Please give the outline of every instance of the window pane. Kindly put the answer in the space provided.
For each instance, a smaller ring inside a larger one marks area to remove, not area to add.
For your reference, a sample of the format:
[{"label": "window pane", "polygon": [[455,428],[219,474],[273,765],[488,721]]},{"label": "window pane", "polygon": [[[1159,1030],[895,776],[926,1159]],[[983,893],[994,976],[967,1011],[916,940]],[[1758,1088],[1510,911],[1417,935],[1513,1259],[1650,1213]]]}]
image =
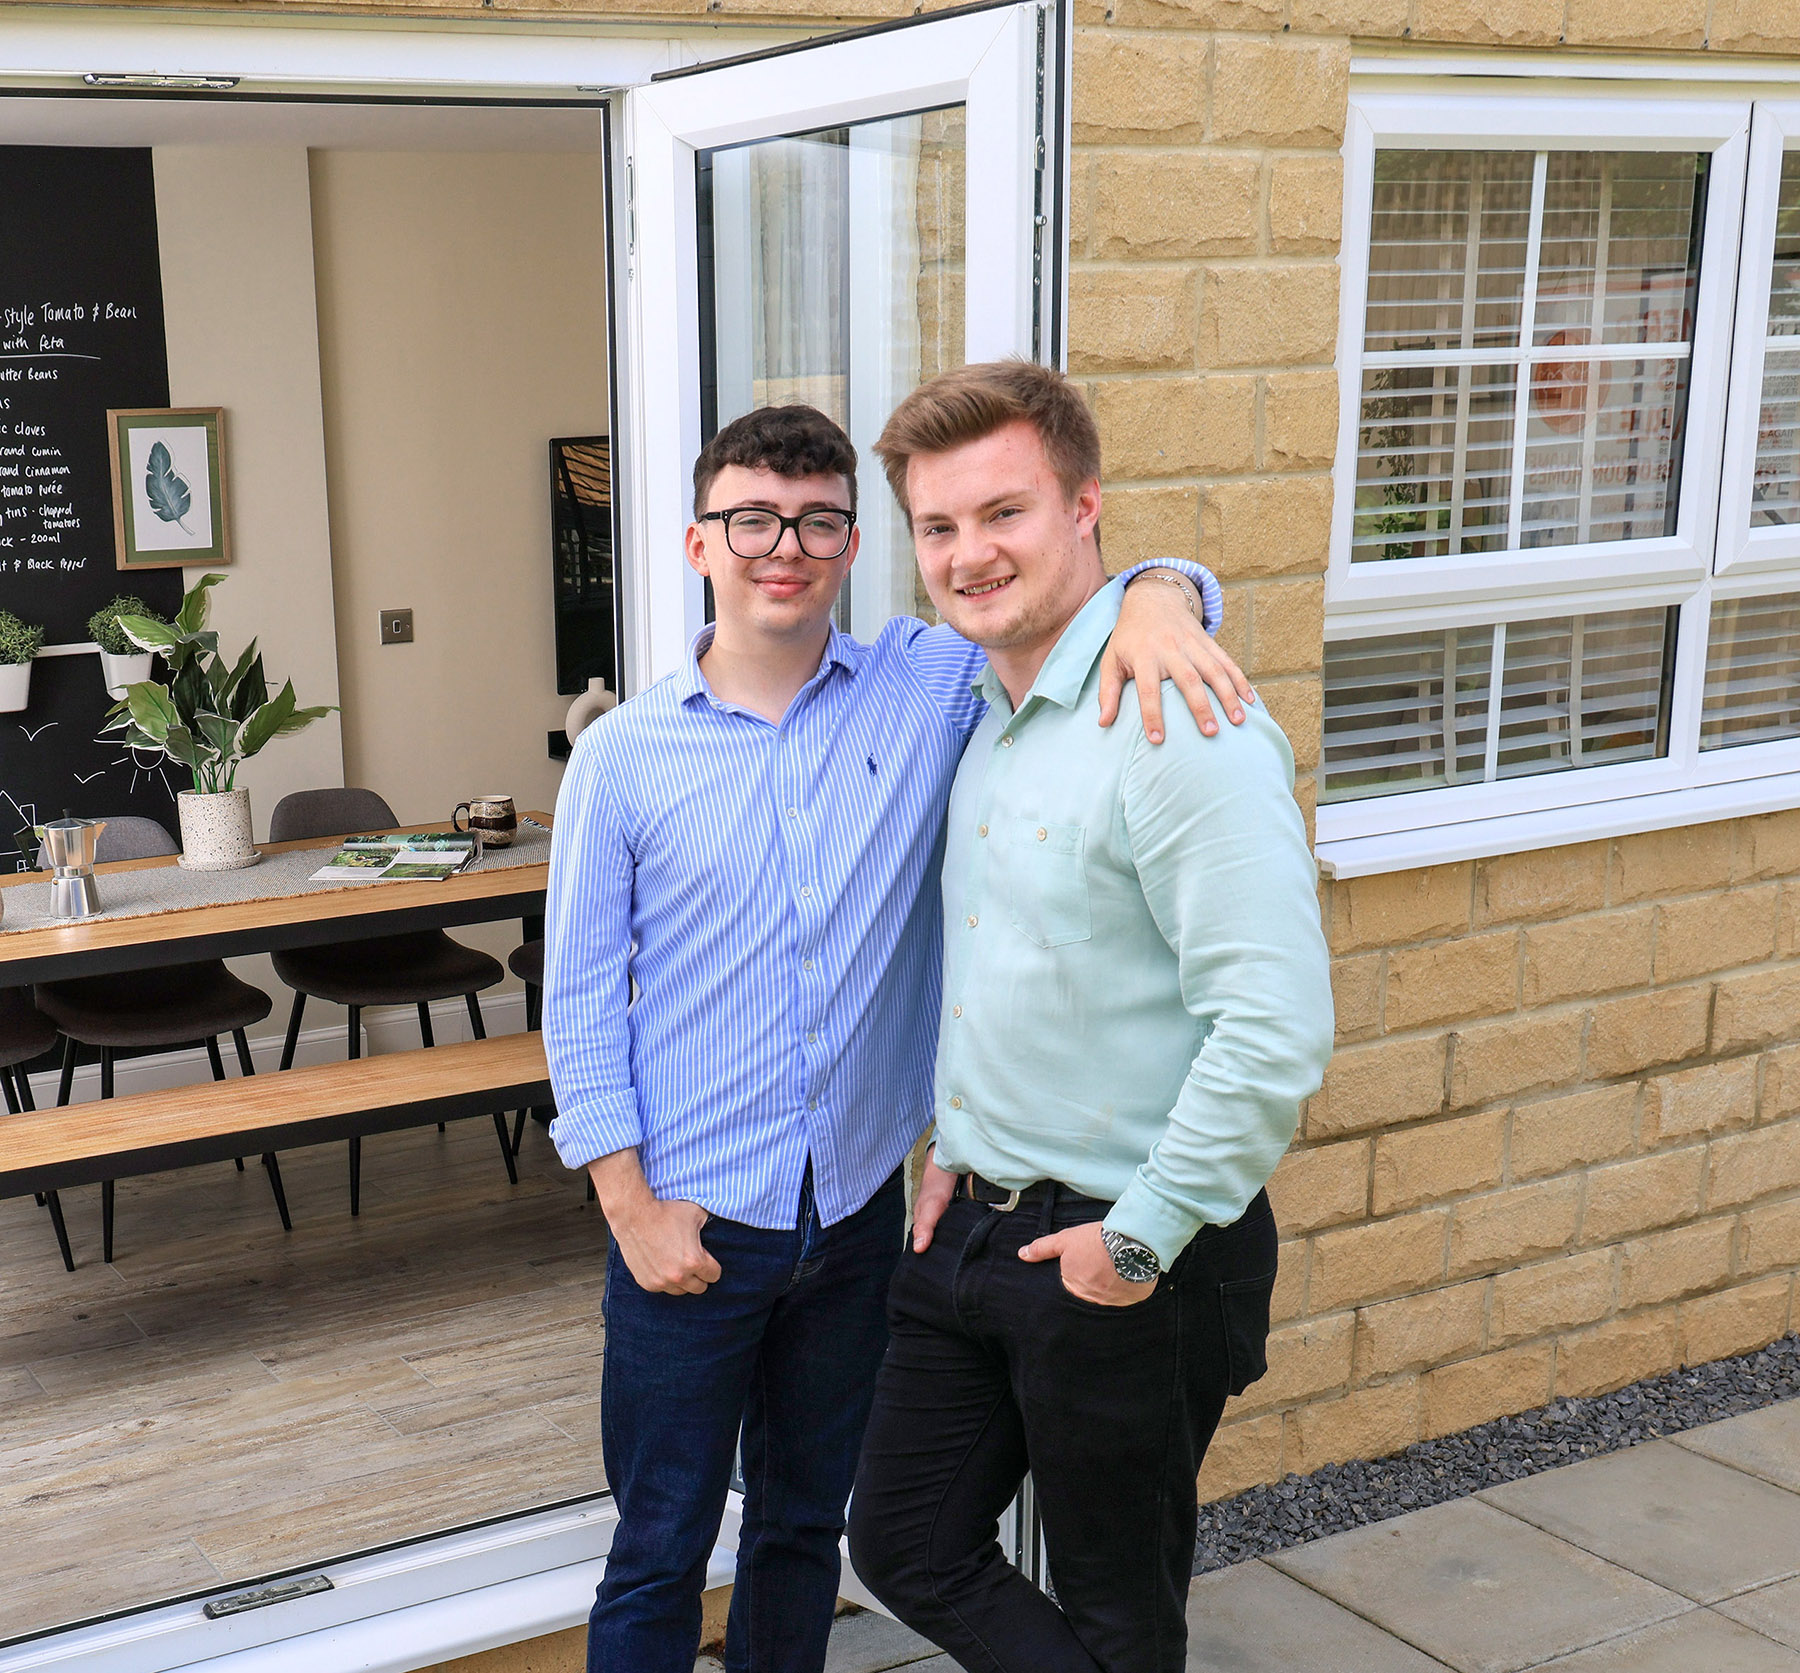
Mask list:
[{"label": "window pane", "polygon": [[840,623],[869,639],[896,613],[934,617],[918,579],[909,535],[871,448],[889,412],[919,382],[962,363],[964,343],[965,110],[959,106],[701,153],[698,166],[704,304],[710,290],[712,337],[703,354],[703,397],[710,399],[709,432],[755,407],[804,401],[825,411],[848,431],[859,452],[860,552],[839,604]]},{"label": "window pane", "polygon": [[[1353,562],[1436,557],[1660,537],[1675,532],[1707,158],[1692,152],[1381,151],[1376,154]],[[1534,315],[1529,344],[1521,341],[1521,317],[1528,298]],[[1622,360],[1617,349],[1636,343],[1651,351]]]},{"label": "window pane", "polygon": [[1530,207],[1533,160],[1530,152],[1381,151],[1376,159],[1365,348],[1370,352],[1504,346],[1517,344]]},{"label": "window pane", "polygon": [[[1323,748],[1319,780],[1321,801],[1334,801],[1612,764],[1665,754],[1675,611],[1655,608],[1445,630],[1327,643]],[[1501,682],[1498,712],[1492,710],[1489,682],[1499,633]],[[1446,688],[1452,692],[1450,726],[1445,729]]]},{"label": "window pane", "polygon": [[1651,609],[1511,624],[1506,637],[1496,777],[1505,778],[1654,757],[1662,752],[1658,735],[1665,703],[1664,652],[1672,611]]},{"label": "window pane", "polygon": [[1702,750],[1738,746],[1800,736],[1800,594],[1713,601],[1701,733]]},{"label": "window pane", "polygon": [[1353,549],[1356,558],[1403,558],[1504,549],[1509,511],[1509,476],[1516,379],[1511,366],[1406,367],[1365,372]]},{"label": "window pane", "polygon": [[[1482,774],[1492,629],[1476,628],[1396,635],[1326,645],[1324,749],[1320,777],[1321,800],[1344,800],[1479,780]],[[1447,724],[1445,689],[1452,693]]]},{"label": "window pane", "polygon": [[1690,153],[1548,153],[1540,262],[1534,325],[1537,343],[1678,343],[1688,340],[1697,266],[1692,259],[1699,160]]},{"label": "window pane", "polygon": [[1800,520],[1800,350],[1776,347],[1775,341],[1800,335],[1800,153],[1785,153],[1779,190],[1767,331],[1771,342],[1764,359],[1751,517],[1751,527],[1782,526]]},{"label": "window pane", "polygon": [[1539,362],[1534,368],[1524,474],[1520,545],[1526,548],[1647,538],[1673,532],[1677,493],[1675,466],[1685,412],[1685,361],[1661,360]]}]

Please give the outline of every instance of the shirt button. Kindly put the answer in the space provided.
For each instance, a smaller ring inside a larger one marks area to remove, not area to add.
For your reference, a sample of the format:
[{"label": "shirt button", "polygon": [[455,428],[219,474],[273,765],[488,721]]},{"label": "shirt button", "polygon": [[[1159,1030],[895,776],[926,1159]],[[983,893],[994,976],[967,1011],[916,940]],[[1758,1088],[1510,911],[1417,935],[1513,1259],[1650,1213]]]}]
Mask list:
[{"label": "shirt button", "polygon": [[963,1007],[960,1005],[954,1005],[952,1013],[954,1018],[960,1018],[963,1014]]},{"label": "shirt button", "polygon": [[818,1034],[810,1032],[806,1036],[807,1043],[816,1043]]},{"label": "shirt button", "polygon": [[966,920],[967,926],[972,928],[977,926],[978,922],[978,917],[972,913]]},{"label": "shirt button", "polygon": [[1047,829],[1043,827],[1039,827],[1036,832],[1036,838],[1041,842],[1047,840]]},{"label": "shirt button", "polygon": [[797,809],[791,807],[787,809],[787,813],[790,818],[797,818]]},{"label": "shirt button", "polygon": [[949,1106],[954,1109],[961,1109],[963,1106],[963,1100],[958,1096],[954,1096],[949,1099]]},{"label": "shirt button", "polygon": [[812,893],[810,886],[802,886],[800,892],[803,897],[810,897]]},{"label": "shirt button", "polygon": [[810,972],[814,967],[814,962],[810,959],[803,960],[803,969]]},{"label": "shirt button", "polygon": [[978,837],[985,838],[989,833],[989,826],[985,823],[978,825]]},{"label": "shirt button", "polygon": [[817,1101],[809,1101],[807,1108],[812,1112],[816,1112],[818,1108],[818,1105]]},{"label": "shirt button", "polygon": [[1010,734],[1002,737],[1000,741],[1003,747],[1012,747],[1014,740]]}]

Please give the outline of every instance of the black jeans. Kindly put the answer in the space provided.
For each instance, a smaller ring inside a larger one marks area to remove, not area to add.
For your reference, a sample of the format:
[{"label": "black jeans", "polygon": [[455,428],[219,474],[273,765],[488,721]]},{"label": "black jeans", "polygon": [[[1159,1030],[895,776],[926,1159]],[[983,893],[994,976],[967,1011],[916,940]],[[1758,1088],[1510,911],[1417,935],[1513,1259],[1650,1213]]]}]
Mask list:
[{"label": "black jeans", "polygon": [[[1018,1249],[1043,1233],[1100,1217],[1099,1205],[1022,1206],[1008,1215],[959,1197],[948,1208],[925,1254],[904,1253],[890,1292],[890,1346],[880,1372],[851,1507],[851,1560],[862,1581],[905,1623],[936,1642],[970,1673],[1180,1673],[1186,1662],[1185,1610],[1196,1534],[1198,1469],[1226,1399],[1262,1374],[1276,1259],[1276,1228],[1265,1193],[1236,1224],[1202,1229],[1145,1301],[1120,1309],[1083,1302],[1064,1289],[1057,1262],[1020,1262]],[[1033,1477],[1055,1589],[1054,1602],[1004,1559],[996,1522],[1029,1471]]]},{"label": "black jeans", "polygon": [[707,1220],[700,1238],[722,1267],[721,1278],[700,1296],[647,1293],[632,1278],[615,1243],[610,1250],[605,1306],[607,1341],[601,1393],[603,1458],[620,1517],[589,1626],[588,1673],[692,1673],[701,1633],[702,1591],[741,1438],[746,1487],[724,1658],[730,1673],[817,1673],[824,1667],[839,1578],[839,1541],[869,1398],[887,1338],[883,1302],[901,1243],[905,1201],[898,1172],[855,1214],[827,1228],[819,1223],[808,1173],[793,1230],[764,1230],[718,1218]]}]

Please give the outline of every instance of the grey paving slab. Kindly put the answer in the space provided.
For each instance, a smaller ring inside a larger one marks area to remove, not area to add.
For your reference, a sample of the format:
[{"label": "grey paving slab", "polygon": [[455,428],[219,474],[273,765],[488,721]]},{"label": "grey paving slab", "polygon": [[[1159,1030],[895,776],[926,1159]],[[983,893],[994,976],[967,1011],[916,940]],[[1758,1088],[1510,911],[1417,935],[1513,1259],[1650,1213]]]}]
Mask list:
[{"label": "grey paving slab", "polygon": [[1276,1554],[1264,1560],[1462,1673],[1511,1673],[1686,1611],[1681,1597],[1477,1501],[1465,1498]]},{"label": "grey paving slab", "polygon": [[1727,1600],[1715,1606],[1719,1613],[1748,1626],[1800,1652],[1800,1579],[1792,1579]]},{"label": "grey paving slab", "polygon": [[898,1622],[871,1610],[840,1617],[833,1627],[826,1664],[826,1673],[884,1673],[890,1669],[912,1666],[939,1655],[938,1647]]},{"label": "grey paving slab", "polygon": [[1708,1603],[1800,1572],[1800,1497],[1682,1447],[1658,1441],[1483,1491],[1478,1498],[1569,1542],[1698,1602]]},{"label": "grey paving slab", "polygon": [[1757,1476],[1789,1490],[1800,1491],[1800,1398],[1779,1403],[1761,1410],[1698,1428],[1670,1438],[1678,1445]]},{"label": "grey paving slab", "polygon": [[1441,1673],[1444,1664],[1419,1652],[1290,1577],[1258,1560],[1196,1578],[1189,1592],[1188,1673]]},{"label": "grey paving slab", "polygon": [[1707,1609],[1696,1609],[1684,1616],[1545,1664],[1542,1673],[1800,1673],[1800,1654]]}]

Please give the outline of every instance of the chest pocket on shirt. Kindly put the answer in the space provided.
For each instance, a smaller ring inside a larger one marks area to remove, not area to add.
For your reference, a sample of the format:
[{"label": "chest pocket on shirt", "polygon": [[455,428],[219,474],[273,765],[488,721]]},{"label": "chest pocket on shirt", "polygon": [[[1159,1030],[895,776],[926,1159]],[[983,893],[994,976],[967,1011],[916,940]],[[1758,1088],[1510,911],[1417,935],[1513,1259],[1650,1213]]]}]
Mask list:
[{"label": "chest pocket on shirt", "polygon": [[1012,924],[1038,947],[1053,948],[1089,939],[1093,931],[1084,853],[1086,829],[1079,825],[1042,824],[1028,819],[1013,820],[1008,859]]}]

